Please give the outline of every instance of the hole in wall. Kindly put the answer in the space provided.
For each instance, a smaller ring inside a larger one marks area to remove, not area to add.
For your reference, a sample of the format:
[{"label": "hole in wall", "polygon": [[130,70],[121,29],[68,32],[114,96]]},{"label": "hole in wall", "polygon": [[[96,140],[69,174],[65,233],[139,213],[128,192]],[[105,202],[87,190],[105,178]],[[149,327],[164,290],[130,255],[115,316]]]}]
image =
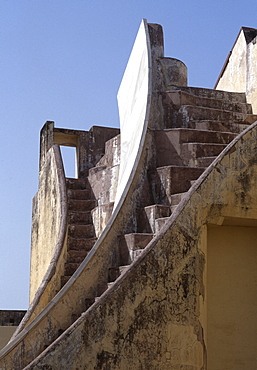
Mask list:
[{"label": "hole in wall", "polygon": [[77,178],[77,170],[76,151],[76,147],[64,146],[60,146],[64,168],[65,174],[66,177],[71,178]]}]

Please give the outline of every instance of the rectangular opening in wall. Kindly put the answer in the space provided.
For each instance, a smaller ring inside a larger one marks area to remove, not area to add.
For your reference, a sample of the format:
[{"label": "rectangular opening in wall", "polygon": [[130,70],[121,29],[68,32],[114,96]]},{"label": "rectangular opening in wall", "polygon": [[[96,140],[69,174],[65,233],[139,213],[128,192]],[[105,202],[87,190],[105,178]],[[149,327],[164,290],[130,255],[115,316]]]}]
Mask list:
[{"label": "rectangular opening in wall", "polygon": [[76,147],[66,146],[60,146],[64,168],[65,174],[66,177],[71,178],[77,178],[77,168],[76,151]]}]

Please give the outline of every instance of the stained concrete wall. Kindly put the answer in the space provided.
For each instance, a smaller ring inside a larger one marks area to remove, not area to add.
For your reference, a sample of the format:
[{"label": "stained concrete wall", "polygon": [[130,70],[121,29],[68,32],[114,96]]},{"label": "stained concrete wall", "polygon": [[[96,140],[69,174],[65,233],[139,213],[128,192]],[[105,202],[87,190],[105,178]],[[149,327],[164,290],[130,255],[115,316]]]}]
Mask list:
[{"label": "stained concrete wall", "polygon": [[33,198],[32,230],[30,280],[30,302],[32,301],[48,269],[55,250],[59,234],[62,215],[62,194],[61,185],[59,181],[58,171],[60,171],[59,164],[57,164],[54,150],[51,147],[47,152],[44,159],[44,163],[41,163],[41,167],[39,177],[39,189],[37,195]]},{"label": "stained concrete wall", "polygon": [[257,37],[257,29],[242,28],[234,45],[226,61],[215,86],[216,89],[238,92],[245,92],[248,103],[252,104],[253,113],[257,113],[257,72],[256,68],[257,58],[257,48],[256,43]]},{"label": "stained concrete wall", "polygon": [[[243,341],[256,343],[255,319],[256,315],[256,297],[252,296],[256,289],[256,273],[254,268],[255,262],[250,259],[256,255],[255,247],[257,224],[257,162],[256,158],[257,124],[253,124],[247,133],[234,140],[196,182],[156,238],[151,242],[140,256],[103,296],[33,362],[26,369],[35,369],[63,367],[75,369],[81,366],[88,369],[202,369],[214,370],[224,368],[253,369],[256,363],[256,352],[252,345],[246,347]],[[213,289],[211,279],[217,279],[215,266],[220,260],[222,264],[225,253],[227,263],[220,265],[221,281],[215,283],[215,289],[224,289],[220,296],[225,299],[231,285],[222,284],[228,270],[240,281],[240,294],[244,292],[242,306],[230,294],[223,308],[217,307],[216,302],[217,295]],[[247,237],[247,242],[239,254],[240,243],[226,243],[226,234],[231,238],[231,233],[226,231],[228,226],[233,228],[235,236],[244,232]],[[243,331],[244,339],[233,338],[235,346],[231,346],[232,329],[241,332],[242,323],[236,319],[245,315],[245,302],[253,322],[246,317]],[[211,342],[210,337],[217,322],[213,320],[212,308],[221,318],[222,325],[219,330],[218,344],[216,336]],[[222,236],[218,246],[206,226],[223,228]],[[227,322],[227,313],[236,302],[236,318],[232,317],[233,327],[222,326]],[[221,344],[230,351],[228,362],[219,362]],[[250,271],[246,279],[240,280],[241,272],[245,270],[245,262]],[[248,288],[244,289],[246,280]],[[215,257],[210,256],[214,252]]]},{"label": "stained concrete wall", "polygon": [[[73,369],[81,367],[103,369],[139,368],[164,369],[206,369],[208,348],[207,338],[210,321],[208,317],[208,297],[206,293],[208,265],[208,239],[207,224],[226,225],[226,222],[249,224],[256,226],[256,213],[257,205],[256,192],[257,180],[255,175],[257,170],[255,154],[257,135],[255,125],[244,137],[229,146],[225,151],[195,184],[161,231],[140,256],[101,298],[74,322],[73,316],[83,313],[83,301],[94,296],[98,284],[107,280],[108,269],[115,261],[117,249],[117,236],[126,229],[128,220],[134,211],[134,204],[142,194],[141,180],[146,176],[147,166],[151,152],[151,135],[147,131],[133,181],[127,192],[123,194],[124,204],[114,215],[91,252],[70,280],[37,318],[26,327],[2,355],[0,363],[3,368],[23,368],[28,364],[27,369],[57,368],[61,367]],[[215,348],[213,357],[219,355]]]},{"label": "stained concrete wall", "polygon": [[[98,286],[108,281],[109,268],[115,266],[119,266],[119,249],[117,237],[125,231],[133,216],[136,204],[141,197],[143,185],[141,179],[146,177],[147,169],[147,165],[151,160],[153,153],[152,147],[153,145],[151,135],[144,130],[145,137],[140,140],[142,145],[138,148],[139,152],[132,175],[122,195],[121,200],[112,215],[106,227],[93,248],[77,270],[68,282],[52,301],[42,311],[36,306],[31,317],[33,318],[34,312],[37,316],[33,321],[28,323],[24,330],[19,333],[1,355],[4,366],[18,367],[23,367],[39,354],[49,344],[59,336],[61,332],[71,325],[75,316],[85,310],[85,299],[92,299],[96,294]],[[155,47],[159,48],[159,43],[155,42],[151,47],[151,52],[154,56]],[[149,24],[144,31],[148,32]],[[33,342],[33,349],[29,344]],[[151,35],[155,36],[153,30]]]}]

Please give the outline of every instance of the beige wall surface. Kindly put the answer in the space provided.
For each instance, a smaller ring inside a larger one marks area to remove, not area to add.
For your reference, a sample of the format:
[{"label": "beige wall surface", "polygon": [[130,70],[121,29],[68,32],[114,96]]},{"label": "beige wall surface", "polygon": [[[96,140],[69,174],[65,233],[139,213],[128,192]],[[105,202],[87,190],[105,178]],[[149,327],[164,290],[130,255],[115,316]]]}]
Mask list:
[{"label": "beige wall surface", "polygon": [[60,227],[61,213],[61,207],[60,192],[57,171],[53,148],[51,148],[47,153],[44,164],[42,166],[39,177],[39,190],[33,201],[32,229],[30,281],[30,302],[32,301],[39,286],[49,266],[57,241]]},{"label": "beige wall surface", "polygon": [[[251,306],[257,301],[251,301],[255,288],[253,263],[256,267],[252,241],[257,239],[255,228],[245,227],[247,224],[253,226],[257,225],[257,163],[255,159],[255,152],[257,137],[257,126],[255,123],[238,141],[231,143],[193,186],[163,229],[125,273],[114,284],[109,290],[64,333],[25,369],[55,368],[57,366],[76,370],[82,363],[85,369],[99,369],[207,369],[207,361],[212,361],[210,369],[225,369],[216,355],[220,348],[219,340],[230,352],[230,339],[234,341],[239,357],[229,358],[229,369],[239,369],[238,361],[241,360],[241,369],[249,370],[256,359],[256,353],[251,345],[244,349],[254,338],[251,330],[256,314],[251,312]],[[213,342],[208,335],[208,328],[212,334],[212,326],[217,324],[212,318],[212,308],[220,318],[219,338],[214,336]],[[217,236],[217,242],[212,241],[215,237],[206,232],[206,225],[218,225],[229,232]],[[222,263],[219,269],[222,283],[217,279],[210,287],[210,296],[208,292],[208,276],[218,278],[212,270],[217,266],[217,260]],[[231,334],[225,324],[230,320],[230,315],[236,331],[241,332],[245,340]],[[230,290],[238,283],[243,302],[240,306],[240,298],[231,296]],[[37,336],[42,336],[43,320],[38,323]],[[225,309],[221,309],[217,303],[219,298],[224,301]],[[225,223],[237,225],[232,233]],[[229,249],[232,244],[238,253],[234,256]],[[229,310],[234,304],[235,314],[229,315]],[[55,324],[56,318],[49,315],[48,320]],[[224,287],[224,294],[219,295],[219,290]],[[236,241],[227,239],[232,234]],[[230,264],[234,267],[226,274]],[[28,346],[28,341],[24,340],[23,345]],[[63,313],[60,306],[59,316]],[[239,239],[240,231],[244,233]],[[218,250],[219,246],[226,246]],[[207,359],[210,352],[210,360]]]},{"label": "beige wall surface", "polygon": [[243,28],[238,37],[226,64],[224,70],[222,74],[218,80],[215,88],[219,90],[224,90],[238,92],[246,92],[247,102],[252,104],[253,113],[257,114],[257,71],[256,67],[257,61],[257,49],[256,38],[247,44]]},{"label": "beige wall surface", "polygon": [[257,249],[256,245],[257,235],[257,228],[253,227],[233,226],[217,226],[208,228],[207,265],[207,337],[208,359],[208,370],[232,369],[235,370],[256,370],[257,323],[257,271],[256,267],[257,263]]},{"label": "beige wall surface", "polygon": [[0,326],[0,350],[7,344],[17,327],[15,326]]}]

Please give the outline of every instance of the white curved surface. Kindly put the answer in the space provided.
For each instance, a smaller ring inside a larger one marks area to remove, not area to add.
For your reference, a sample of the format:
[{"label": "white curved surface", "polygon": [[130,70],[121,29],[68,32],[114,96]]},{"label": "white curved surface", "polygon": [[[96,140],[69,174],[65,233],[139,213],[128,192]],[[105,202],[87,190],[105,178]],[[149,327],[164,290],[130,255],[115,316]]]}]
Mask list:
[{"label": "white curved surface", "polygon": [[114,208],[115,209],[125,189],[137,161],[137,157],[140,150],[140,145],[142,137],[147,128],[148,116],[147,108],[149,105],[149,94],[151,89],[150,80],[151,56],[149,55],[150,47],[150,42],[148,38],[148,26],[146,20],[142,20],[127,66],[117,95],[120,119],[121,139],[121,155],[119,176],[118,185],[115,201]]}]

